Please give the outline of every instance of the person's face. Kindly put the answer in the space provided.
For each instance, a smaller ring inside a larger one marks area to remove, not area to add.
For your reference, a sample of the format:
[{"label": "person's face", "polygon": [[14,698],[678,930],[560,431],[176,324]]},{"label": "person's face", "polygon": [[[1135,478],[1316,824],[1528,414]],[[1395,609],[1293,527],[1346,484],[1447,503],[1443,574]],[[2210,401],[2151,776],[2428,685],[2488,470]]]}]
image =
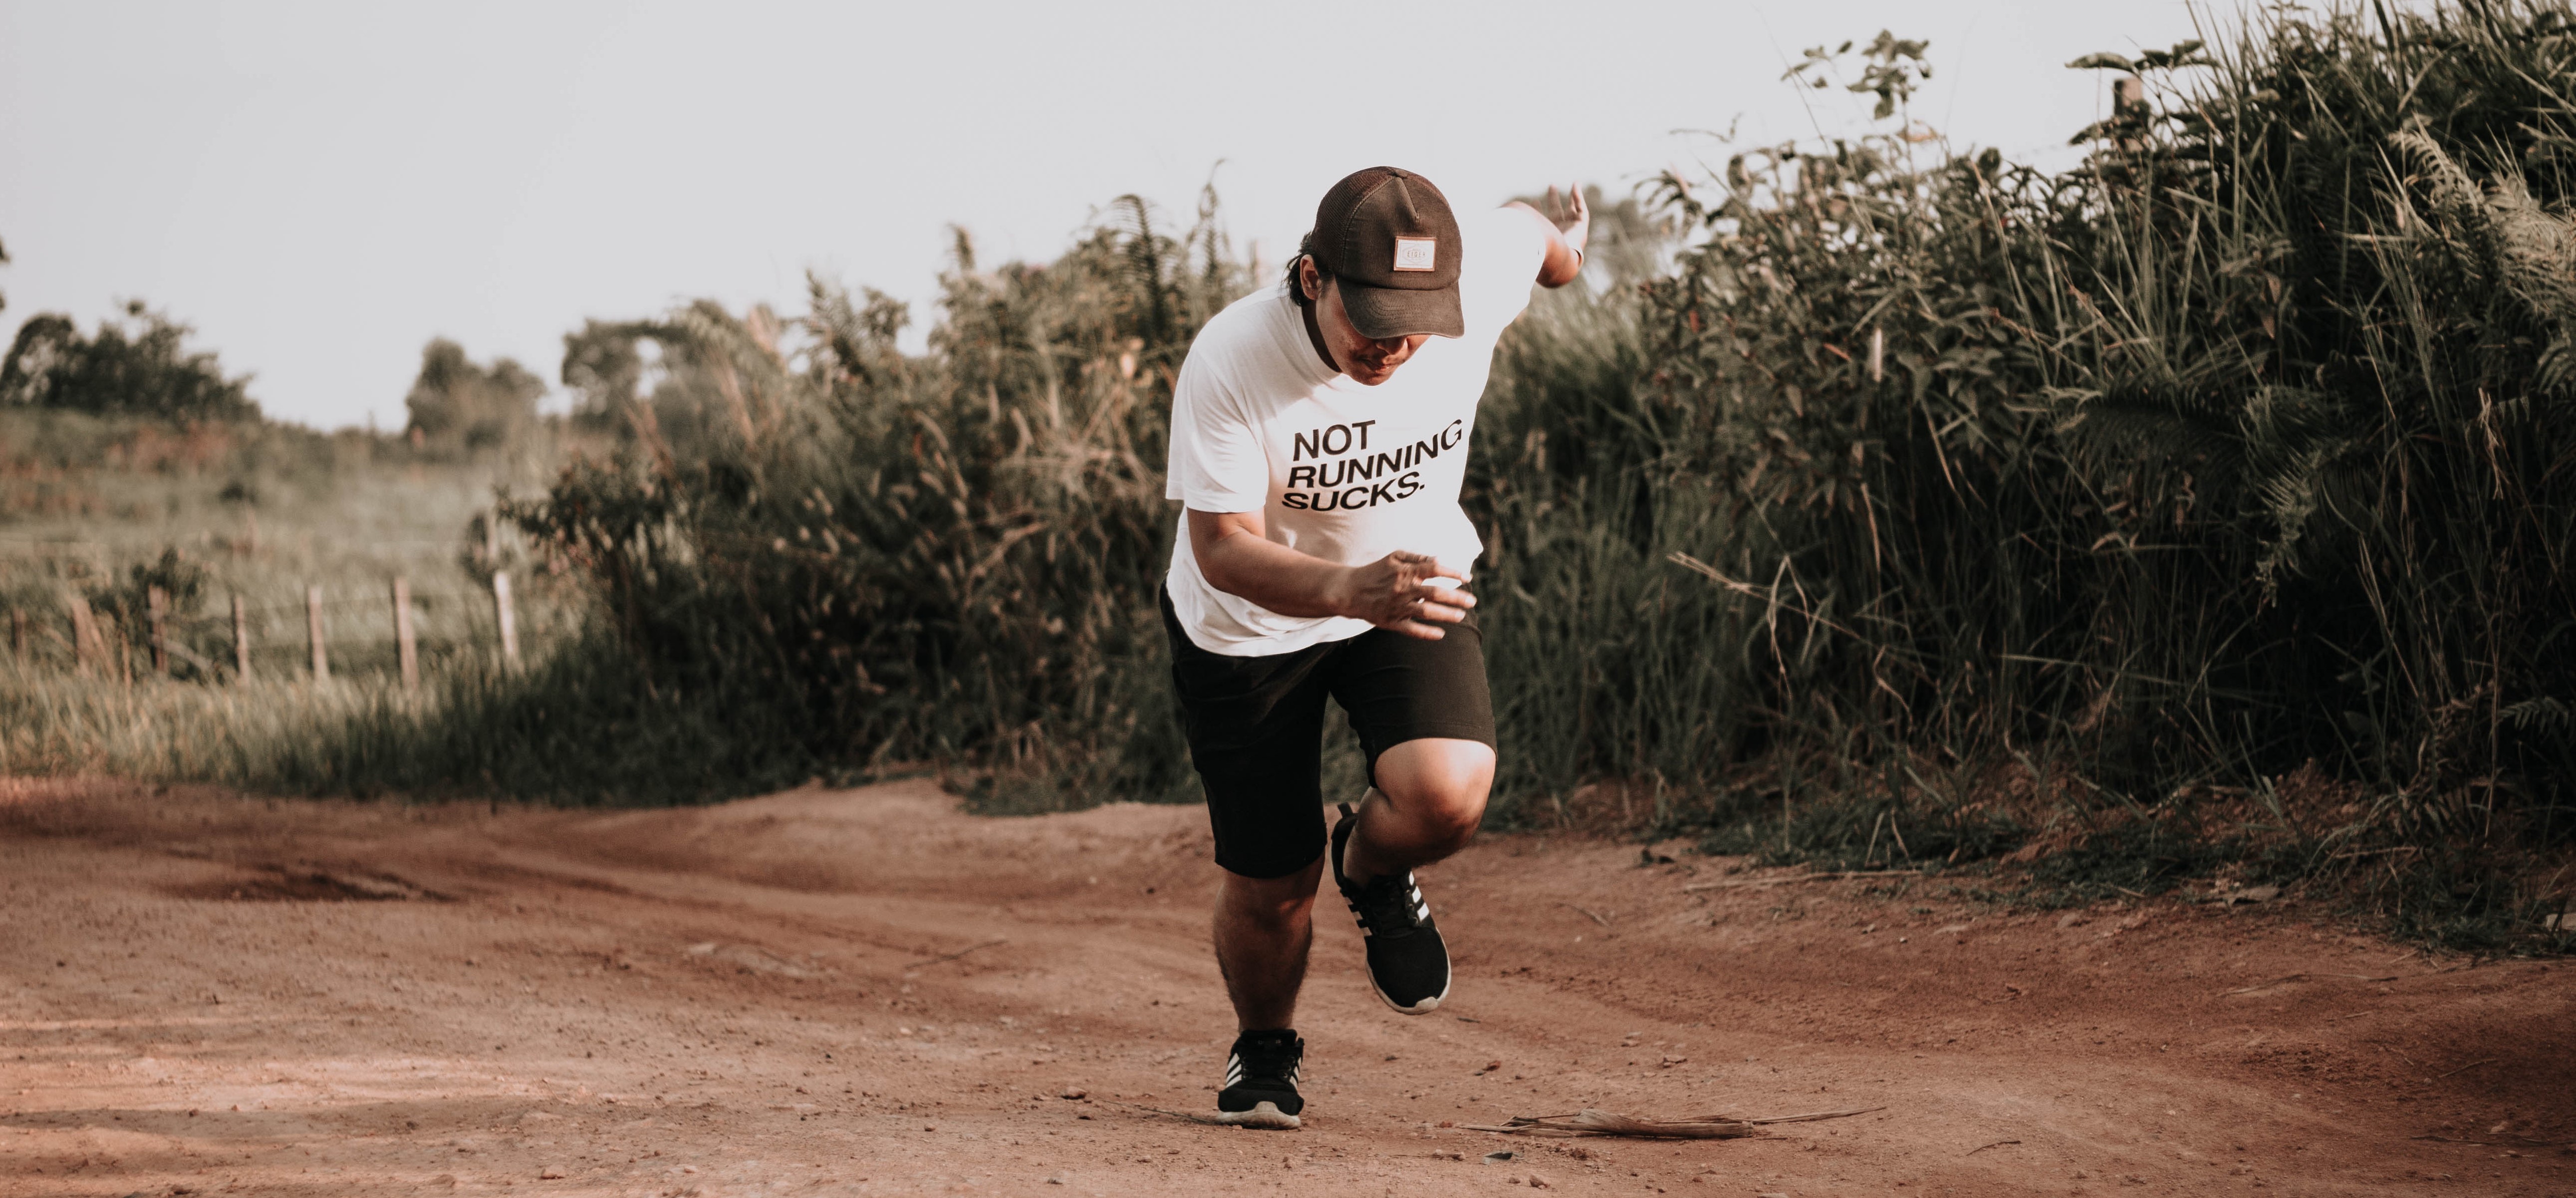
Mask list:
[{"label": "person's face", "polygon": [[1389,339],[1368,338],[1353,326],[1343,305],[1337,281],[1326,286],[1311,259],[1301,262],[1300,279],[1306,295],[1316,300],[1317,325],[1334,360],[1347,376],[1367,387],[1384,383],[1431,337],[1429,333]]}]

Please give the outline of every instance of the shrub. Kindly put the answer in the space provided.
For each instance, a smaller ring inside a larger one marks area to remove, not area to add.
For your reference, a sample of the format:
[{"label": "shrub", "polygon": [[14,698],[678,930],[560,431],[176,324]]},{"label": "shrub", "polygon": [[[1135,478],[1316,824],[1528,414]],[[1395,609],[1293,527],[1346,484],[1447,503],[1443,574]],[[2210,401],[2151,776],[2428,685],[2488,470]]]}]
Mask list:
[{"label": "shrub", "polygon": [[[992,767],[1003,785],[1044,777],[1036,804],[1179,792],[1187,784],[1174,719],[1154,666],[1163,652],[1154,599],[1172,535],[1160,479],[1169,388],[1191,334],[1248,281],[1215,227],[1213,199],[1180,239],[1158,231],[1153,209],[1130,196],[1055,263],[980,270],[962,234],[928,357],[907,360],[890,344],[900,316],[817,279],[794,343],[703,303],[661,321],[587,329],[566,369],[594,403],[624,405],[629,441],[612,459],[576,462],[541,499],[510,506],[508,515],[594,582],[619,640],[657,690],[745,695],[765,713],[764,732],[779,749],[845,769],[931,758]],[[684,448],[664,434],[661,404],[636,396],[623,354],[602,331],[652,339],[717,399]]]},{"label": "shrub", "polygon": [[257,419],[258,405],[247,397],[248,376],[226,379],[213,352],[188,353],[182,345],[193,330],[135,301],[128,303],[124,321],[102,321],[94,335],[83,337],[70,317],[52,313],[40,314],[21,326],[5,360],[0,360],[0,404],[66,409],[98,415],[136,415],[176,421],[203,420],[236,421]]},{"label": "shrub", "polygon": [[544,382],[507,357],[495,360],[489,367],[475,365],[457,343],[437,337],[424,348],[421,369],[404,402],[409,415],[407,430],[423,444],[448,454],[518,445],[538,423],[536,405],[544,390]]},{"label": "shrub", "polygon": [[1760,617],[1748,674],[1763,683],[1753,744],[1832,789],[1860,762],[1927,752],[1965,776],[2041,756],[2078,809],[2161,804],[2174,794],[2286,772],[2312,759],[2379,796],[2337,841],[2438,844],[2497,865],[2570,834],[2571,743],[2552,724],[2576,688],[2576,579],[2561,548],[2576,541],[2576,420],[2569,405],[2569,159],[2576,119],[2546,97],[2576,79],[2576,44],[2563,11],[2541,4],[2476,4],[2399,15],[2270,13],[2217,52],[2194,43],[2134,60],[2095,55],[2076,66],[2144,70],[2160,87],[2082,136],[2098,143],[2085,168],[2053,178],[1982,155],[1918,165],[1897,136],[1740,154],[1717,188],[1667,176],[1663,193],[1701,238],[1647,294],[1650,384],[1678,477],[1719,479],[1734,536],[1720,558],[1683,559]]}]

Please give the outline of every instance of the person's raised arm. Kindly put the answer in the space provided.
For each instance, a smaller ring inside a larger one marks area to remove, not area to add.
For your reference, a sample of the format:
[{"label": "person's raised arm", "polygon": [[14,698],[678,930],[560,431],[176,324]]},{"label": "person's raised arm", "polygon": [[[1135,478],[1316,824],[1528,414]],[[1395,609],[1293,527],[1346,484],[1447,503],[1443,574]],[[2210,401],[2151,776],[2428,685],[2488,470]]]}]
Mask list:
[{"label": "person's raised arm", "polygon": [[1588,240],[1590,214],[1580,186],[1571,185],[1562,193],[1551,184],[1548,200],[1554,214],[1544,213],[1525,202],[1515,201],[1505,206],[1526,212],[1546,228],[1547,248],[1536,281],[1543,286],[1556,289],[1579,277]]},{"label": "person's raised arm", "polygon": [[[1267,540],[1263,512],[1212,513],[1191,509],[1186,516],[1193,557],[1203,578],[1217,590],[1244,598],[1270,611],[1293,617],[1351,617],[1419,639],[1440,640],[1445,634],[1438,625],[1461,623],[1476,597],[1454,586],[1464,576],[1429,556],[1399,551],[1364,566],[1344,567]],[[1451,579],[1450,586],[1434,584],[1432,579]]]}]

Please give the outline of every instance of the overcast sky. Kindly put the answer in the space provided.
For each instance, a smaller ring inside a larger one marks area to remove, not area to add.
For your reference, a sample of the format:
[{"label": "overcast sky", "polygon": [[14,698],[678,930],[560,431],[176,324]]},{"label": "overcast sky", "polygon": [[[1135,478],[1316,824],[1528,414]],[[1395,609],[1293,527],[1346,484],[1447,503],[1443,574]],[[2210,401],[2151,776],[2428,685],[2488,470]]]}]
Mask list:
[{"label": "overcast sky", "polygon": [[136,4],[0,0],[0,216],[2,329],[49,310],[90,322],[135,296],[193,325],[273,416],[324,426],[403,423],[402,398],[430,336],[453,337],[478,359],[508,354],[552,380],[565,331],[587,317],[637,317],[696,295],[798,311],[807,267],[919,301],[931,294],[955,223],[972,231],[986,260],[1052,257],[1107,200],[1133,190],[1184,215],[1213,167],[1239,245],[1259,239],[1272,260],[1305,229],[1320,193],[1347,171],[1384,162],[1423,172],[1463,207],[1577,177],[1618,192],[1660,168],[1716,153],[1708,128],[1760,142],[1851,126],[1860,102],[1778,82],[1805,46],[1893,31],[1929,41],[1936,75],[1914,114],[1953,139],[2062,165],[2066,137],[2102,112],[2104,80],[2061,65],[2086,52],[2163,46],[2194,34],[2181,0],[1698,0],[1674,3],[866,4]]}]

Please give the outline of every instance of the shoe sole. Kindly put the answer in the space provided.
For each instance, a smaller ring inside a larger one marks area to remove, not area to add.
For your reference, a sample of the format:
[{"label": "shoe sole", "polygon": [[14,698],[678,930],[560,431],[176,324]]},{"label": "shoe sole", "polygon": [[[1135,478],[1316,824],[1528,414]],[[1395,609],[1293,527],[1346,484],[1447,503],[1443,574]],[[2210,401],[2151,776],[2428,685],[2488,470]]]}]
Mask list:
[{"label": "shoe sole", "polygon": [[1386,1006],[1398,1013],[1410,1015],[1419,1015],[1434,1012],[1449,996],[1450,988],[1447,984],[1440,994],[1422,1000],[1411,1006],[1400,1005],[1376,985],[1372,976],[1371,989]]},{"label": "shoe sole", "polygon": [[1298,1130],[1301,1126],[1301,1117],[1281,1112],[1273,1102],[1265,1100],[1257,1103],[1251,1110],[1242,1112],[1219,1112],[1215,1117],[1215,1122],[1224,1125],[1271,1130]]}]

